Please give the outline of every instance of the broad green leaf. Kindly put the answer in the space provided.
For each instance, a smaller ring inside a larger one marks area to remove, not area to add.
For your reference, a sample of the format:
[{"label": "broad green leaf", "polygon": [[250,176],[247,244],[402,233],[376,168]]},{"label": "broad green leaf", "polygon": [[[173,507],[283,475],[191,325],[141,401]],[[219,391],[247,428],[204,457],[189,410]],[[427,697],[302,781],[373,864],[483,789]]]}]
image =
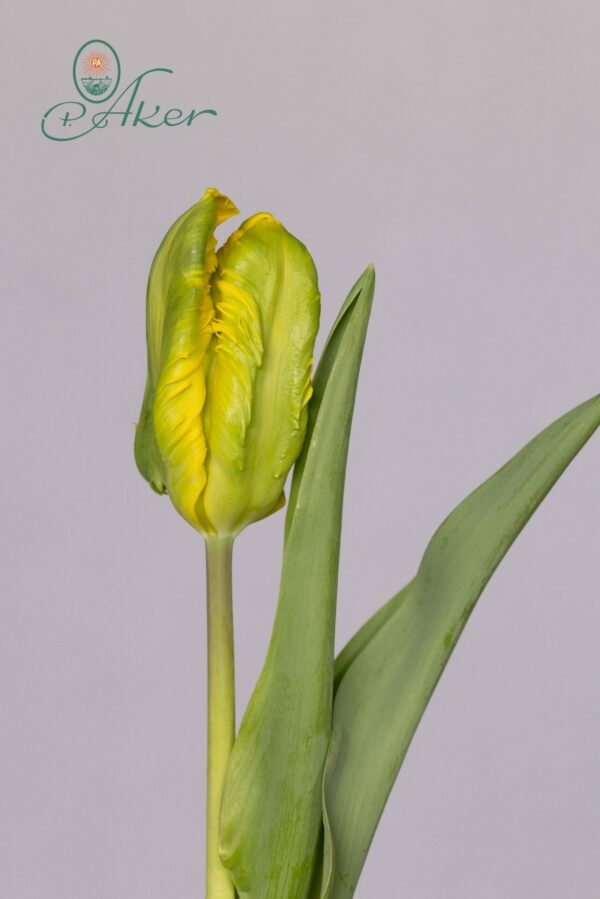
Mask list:
[{"label": "broad green leaf", "polygon": [[352,896],[373,836],[389,794],[418,723],[469,616],[494,570],[542,500],[600,423],[600,397],[595,397],[556,421],[535,438],[451,513],[430,541],[415,579],[374,616],[339,655],[337,662],[332,741],[337,756],[327,761],[324,791],[329,827],[325,832],[325,858],[334,869],[329,872],[325,863],[321,897],[329,899],[348,899]]},{"label": "broad green leaf", "polygon": [[221,812],[221,858],[231,872],[240,899],[304,899],[308,894],[316,861],[322,821],[322,776],[330,736],[333,680],[333,641],[344,477],[355,392],[373,294],[374,272],[368,268],[351,292],[325,348],[314,382],[314,396],[310,405],[307,437],[295,472],[290,499],[279,601],[267,658],[236,739],[226,781]]},{"label": "broad green leaf", "polygon": [[334,672],[334,693],[345,674],[355,660],[397,610],[400,605],[409,594],[412,583],[411,582],[396,594],[386,603],[365,623],[340,652],[335,661]]}]

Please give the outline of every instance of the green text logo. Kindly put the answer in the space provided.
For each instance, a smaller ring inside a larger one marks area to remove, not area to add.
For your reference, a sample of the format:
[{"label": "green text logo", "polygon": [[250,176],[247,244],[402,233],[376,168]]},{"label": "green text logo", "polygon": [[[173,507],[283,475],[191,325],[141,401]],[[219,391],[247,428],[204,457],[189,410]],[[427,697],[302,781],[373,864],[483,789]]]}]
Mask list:
[{"label": "green text logo", "polygon": [[152,104],[146,99],[152,87],[152,79],[161,74],[173,74],[173,69],[162,67],[149,68],[136,77],[117,94],[121,79],[121,66],[119,58],[113,47],[104,40],[94,39],[83,44],[76,53],[72,70],[74,86],[82,100],[65,100],[54,105],[42,116],[41,129],[44,136],[52,141],[71,141],[106,127],[113,121],[121,127],[127,126],[147,128],[189,126],[202,115],[217,115],[216,110],[208,108],[185,110],[176,106],[164,110],[157,104]]}]

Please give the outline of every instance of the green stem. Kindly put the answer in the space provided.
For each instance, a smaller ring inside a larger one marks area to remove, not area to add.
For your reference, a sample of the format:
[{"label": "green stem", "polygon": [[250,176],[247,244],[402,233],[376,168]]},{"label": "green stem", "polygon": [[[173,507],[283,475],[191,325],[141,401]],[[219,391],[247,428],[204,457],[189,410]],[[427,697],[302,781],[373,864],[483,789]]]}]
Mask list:
[{"label": "green stem", "polygon": [[226,770],[235,736],[235,701],[232,590],[232,556],[233,538],[207,537],[206,542],[207,592],[208,679],[208,742],[207,765],[206,852],[206,899],[235,899],[235,891],[230,875],[221,862],[218,849],[219,839],[219,817],[222,793]]}]

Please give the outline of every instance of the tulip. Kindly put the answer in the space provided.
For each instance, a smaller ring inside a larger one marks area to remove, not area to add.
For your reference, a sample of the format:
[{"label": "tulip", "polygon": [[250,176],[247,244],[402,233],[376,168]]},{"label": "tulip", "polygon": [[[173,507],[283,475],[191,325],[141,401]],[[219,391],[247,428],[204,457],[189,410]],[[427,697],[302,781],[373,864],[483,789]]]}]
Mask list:
[{"label": "tulip", "polygon": [[[214,229],[238,210],[213,188],[168,231],[154,259],[147,290],[148,377],[136,442],[137,467],[158,493],[168,493],[180,514],[205,536],[207,564],[208,707],[206,899],[351,899],[391,789],[431,695],[487,582],[537,507],[600,424],[600,395],[592,398],[551,424],[462,502],[440,525],[427,547],[415,576],[365,623],[335,659],[334,648],[344,481],[355,396],[374,290],[374,270],[370,265],[352,288],[330,332],[314,376],[314,396],[310,405],[313,343],[320,311],[315,269],[307,250],[267,213],[253,216],[216,253]],[[235,725],[231,546],[243,527],[281,506],[286,475],[297,457],[286,520],[279,596],[268,653],[236,736]]]},{"label": "tulip", "polygon": [[284,504],[284,482],[302,447],[306,433],[314,346],[319,320],[320,300],[315,267],[308,250],[269,213],[251,216],[216,252],[215,228],[238,212],[232,201],[211,187],[198,202],[173,223],[162,242],[151,265],[147,293],[147,332],[148,368],[145,393],[135,441],[137,468],[158,494],[168,494],[176,510],[206,538],[208,624],[208,747],[206,892],[208,899],[235,899],[232,878],[219,859],[218,834],[222,790],[235,733],[232,590],[232,540],[249,524],[269,515]]},{"label": "tulip", "polygon": [[311,378],[314,343],[319,321],[319,294],[315,266],[306,248],[269,214],[260,213],[247,220],[216,253],[214,229],[239,211],[228,198],[212,188],[172,225],[158,249],[151,268],[147,294],[148,377],[135,446],[137,467],[157,493],[168,493],[177,511],[203,535],[236,536],[245,526],[268,515],[283,505],[285,480],[302,447],[307,426],[307,404],[312,393]]}]

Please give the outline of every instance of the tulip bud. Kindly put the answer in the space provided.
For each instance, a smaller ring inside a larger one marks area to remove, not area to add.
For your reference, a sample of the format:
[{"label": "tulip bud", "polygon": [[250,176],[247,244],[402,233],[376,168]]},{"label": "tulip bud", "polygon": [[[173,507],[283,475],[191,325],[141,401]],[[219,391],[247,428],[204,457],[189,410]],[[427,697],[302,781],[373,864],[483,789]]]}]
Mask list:
[{"label": "tulip bud", "polygon": [[311,378],[314,343],[319,321],[319,295],[316,270],[308,250],[267,212],[250,217],[216,253],[215,228],[238,211],[228,198],[212,188],[172,225],[159,247],[151,267],[147,293],[148,375],[135,444],[136,462],[141,473],[157,493],[168,493],[178,512],[201,533],[236,536],[247,524],[265,517],[284,504],[284,482],[302,447],[307,426],[307,404],[312,393]]}]

